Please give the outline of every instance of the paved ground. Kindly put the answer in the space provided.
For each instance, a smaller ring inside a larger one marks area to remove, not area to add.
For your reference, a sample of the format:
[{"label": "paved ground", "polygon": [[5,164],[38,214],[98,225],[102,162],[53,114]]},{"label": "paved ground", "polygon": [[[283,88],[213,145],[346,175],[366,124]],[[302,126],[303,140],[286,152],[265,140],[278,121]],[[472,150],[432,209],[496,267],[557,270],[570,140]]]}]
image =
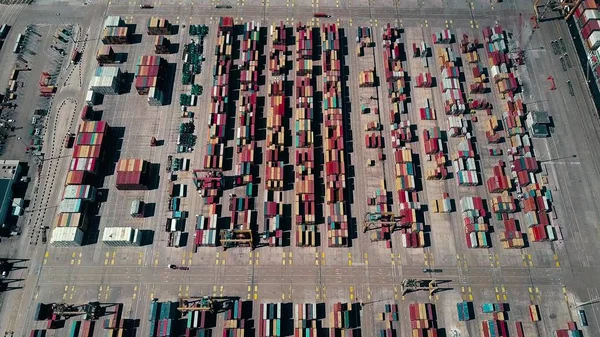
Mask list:
[{"label": "paved ground", "polygon": [[[422,277],[424,266],[444,269],[439,278],[449,280],[448,289],[430,299],[438,304],[439,326],[460,331],[462,336],[479,336],[478,321],[457,323],[454,304],[462,299],[472,299],[476,306],[484,302],[505,301],[511,304],[510,320],[525,320],[528,336],[549,336],[575,317],[574,304],[600,296],[597,283],[599,205],[594,196],[599,175],[596,145],[600,141],[598,120],[578,67],[563,73],[558,58],[551,53],[550,41],[558,36],[569,39],[563,22],[544,23],[532,36],[529,21],[524,18],[523,39],[528,65],[519,70],[529,108],[550,111],[555,127],[551,138],[534,142],[537,157],[544,162],[555,201],[556,223],[562,230],[564,242],[536,243],[524,250],[502,250],[495,233],[491,235],[494,247],[488,250],[466,249],[459,213],[444,215],[426,213],[426,222],[431,224],[432,246],[424,249],[403,249],[398,236],[394,235],[391,250],[359,233],[350,249],[296,247],[222,250],[211,248],[166,248],[167,236],[163,229],[168,210],[164,169],[168,153],[174,155],[177,129],[180,124],[178,94],[190,89],[180,85],[182,49],[166,58],[177,65],[172,105],[161,107],[148,107],[144,97],[132,92],[116,97],[107,97],[99,108],[108,124],[123,131],[119,153],[113,158],[142,158],[161,165],[160,189],[144,192],[114,190],[115,175],[106,176],[107,201],[100,206],[100,227],[122,225],[155,230],[154,244],[140,248],[109,248],[97,243],[78,248],[58,248],[31,244],[29,235],[3,240],[0,250],[4,256],[30,259],[10,274],[11,286],[24,288],[5,292],[0,320],[1,332],[14,330],[17,335],[25,335],[29,329],[42,327],[42,323],[31,321],[33,304],[40,301],[78,303],[94,300],[125,303],[126,317],[141,318],[140,336],[147,334],[146,314],[150,299],[170,300],[196,295],[235,296],[260,302],[319,302],[364,301],[363,334],[374,337],[374,314],[383,310],[383,303],[399,302],[403,315],[399,335],[408,334],[407,302],[430,300],[425,293],[399,294],[399,282],[406,277]],[[155,9],[139,10],[139,2],[115,1],[86,5],[59,6],[64,23],[78,27],[81,36],[88,35],[81,66],[64,66],[60,90],[53,101],[44,151],[47,160],[35,187],[29,191],[33,210],[22,219],[25,234],[43,224],[50,226],[68,163],[63,157],[71,154],[62,148],[63,133],[74,130],[94,64],[103,15],[121,15],[142,34],[146,18],[160,14],[181,27],[171,41],[182,44],[190,39],[183,24],[208,24],[211,30],[205,42],[208,62],[200,77],[201,85],[209,89],[217,20],[220,15],[232,15],[238,23],[260,19],[265,24],[281,20],[290,25],[299,21],[315,23],[336,22],[346,29],[349,51],[344,60],[350,70],[346,85],[351,102],[350,128],[354,142],[349,164],[356,168],[351,190],[351,216],[361,219],[366,210],[365,201],[375,175],[385,179],[389,190],[393,190],[393,168],[389,165],[366,169],[364,158],[374,155],[362,145],[364,117],[358,116],[361,100],[372,95],[374,89],[358,89],[357,71],[368,69],[375,61],[377,69],[383,69],[380,27],[388,22],[402,27],[407,48],[448,25],[458,37],[465,33],[481,37],[481,27],[498,23],[517,35],[519,13],[528,18],[531,12],[530,3],[509,1],[492,6],[486,1],[341,1],[275,0],[262,3],[232,3],[234,10],[214,10],[214,5],[228,2],[188,1],[154,2]],[[13,25],[8,42],[0,51],[2,62],[14,63],[11,40],[31,22],[49,28],[41,40],[63,24],[55,16],[57,3],[45,2],[33,6],[16,5],[0,7],[1,19]],[[483,187],[457,188],[455,180],[425,183],[419,197],[424,204],[446,192],[454,199],[470,195],[489,196]],[[417,124],[417,111],[428,97],[439,113],[437,122],[418,122],[418,131],[435,124],[445,129],[446,118],[442,113],[440,89],[415,90],[409,119]],[[355,27],[370,25],[377,33],[372,58],[357,58],[354,53]],[[195,110],[199,143],[191,158],[193,167],[198,167],[205,150],[204,138],[207,131],[202,112],[210,98],[204,94]],[[114,47],[116,52],[128,52],[128,60],[121,68],[133,72],[137,56],[152,53],[152,42],[145,33],[140,44]],[[154,217],[135,219],[128,217],[129,201],[139,197],[156,204]],[[201,199],[193,191],[190,176],[183,173],[177,178],[188,185],[189,194],[181,207],[194,215],[200,211]],[[38,73],[50,65],[40,55],[24,90],[35,90]],[[530,303],[541,304],[542,324],[529,323],[525,307]],[[588,305],[589,336],[600,329],[599,308]],[[422,64],[409,57],[406,67],[411,76],[422,70]],[[484,155],[482,159],[484,177],[489,174],[494,160]],[[382,87],[378,91],[381,112],[390,109]],[[190,266],[190,271],[171,271],[165,268],[168,263]],[[332,14],[332,19],[312,20],[312,11]],[[546,77],[554,76],[559,90],[549,92]],[[166,140],[164,146],[149,147],[151,136]],[[412,143],[426,168],[422,144]],[[30,120],[31,109],[20,108],[23,122]],[[577,94],[572,98],[565,88],[569,78]],[[2,67],[0,83],[6,83],[10,72]],[[495,93],[485,97],[500,107]],[[387,113],[381,113],[382,125],[389,125]],[[477,125],[474,135],[483,140],[482,129]],[[285,201],[292,201],[293,191],[285,191]],[[393,153],[389,145],[384,151],[390,159]],[[435,59],[430,58],[431,69],[438,67]],[[477,146],[488,148],[481,140]]]}]

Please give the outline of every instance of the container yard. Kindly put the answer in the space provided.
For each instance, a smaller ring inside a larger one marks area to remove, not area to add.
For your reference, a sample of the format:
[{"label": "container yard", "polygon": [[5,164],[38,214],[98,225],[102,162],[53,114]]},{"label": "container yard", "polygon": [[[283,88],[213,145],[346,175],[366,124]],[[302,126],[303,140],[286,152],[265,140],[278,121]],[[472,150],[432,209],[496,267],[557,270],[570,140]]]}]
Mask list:
[{"label": "container yard", "polygon": [[[291,0],[286,6],[245,4],[204,6],[199,14],[185,2],[178,6],[109,4],[105,17],[91,19],[95,27],[75,38],[79,59],[67,69],[75,79],[82,72],[77,97],[64,104],[66,76],[35,74],[35,91],[51,91],[60,113],[52,112],[60,142],[45,151],[44,164],[56,168],[52,197],[41,207],[49,244],[30,262],[39,276],[33,294],[36,303],[88,303],[123,303],[97,317],[61,314],[56,305],[43,321],[32,320],[34,307],[14,309],[27,321],[21,334],[85,336],[257,336],[274,337],[415,336],[592,336],[599,328],[593,306],[584,305],[586,324],[581,323],[575,305],[597,298],[599,290],[590,277],[595,267],[591,240],[597,233],[589,219],[597,218],[590,187],[577,179],[594,182],[586,145],[570,146],[575,137],[595,137],[574,128],[583,108],[582,79],[564,57],[574,50],[566,34],[562,42],[540,42],[531,35],[530,8],[477,0],[472,5],[420,4],[429,17],[406,4],[370,1],[368,16],[355,4],[315,3],[313,8]],[[593,48],[594,7],[588,0],[574,16],[586,23],[587,49]],[[574,97],[567,91],[565,75],[576,89]],[[539,28],[540,41],[551,35],[548,28]],[[555,89],[550,88],[548,76],[556,78]],[[553,66],[538,64],[553,57]]]}]

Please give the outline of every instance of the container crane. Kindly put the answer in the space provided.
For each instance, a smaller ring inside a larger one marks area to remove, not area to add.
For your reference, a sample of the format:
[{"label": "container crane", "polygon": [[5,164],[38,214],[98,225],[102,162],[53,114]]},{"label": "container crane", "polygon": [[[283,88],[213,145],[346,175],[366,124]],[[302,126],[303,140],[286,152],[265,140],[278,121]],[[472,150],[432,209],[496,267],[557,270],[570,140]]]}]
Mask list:
[{"label": "container crane", "polygon": [[235,247],[246,246],[251,247],[249,248],[254,249],[254,243],[253,238],[252,231],[248,229],[224,229],[220,231],[220,242],[224,250]]},{"label": "container crane", "polygon": [[101,309],[100,302],[88,302],[87,304],[79,305],[59,303],[52,304],[52,312],[57,315],[65,317],[69,317],[81,315],[85,315],[85,320],[91,320],[98,319],[101,315]]},{"label": "container crane", "polygon": [[385,212],[381,213],[366,213],[364,218],[363,225],[363,234],[370,230],[375,230],[384,227],[389,227],[391,232],[397,229],[401,228],[400,221],[402,216],[397,216],[393,213],[389,212]]},{"label": "container crane", "polygon": [[401,284],[401,290],[402,296],[410,292],[424,290],[429,291],[429,296],[431,296],[439,289],[437,283],[436,279],[404,279]]}]

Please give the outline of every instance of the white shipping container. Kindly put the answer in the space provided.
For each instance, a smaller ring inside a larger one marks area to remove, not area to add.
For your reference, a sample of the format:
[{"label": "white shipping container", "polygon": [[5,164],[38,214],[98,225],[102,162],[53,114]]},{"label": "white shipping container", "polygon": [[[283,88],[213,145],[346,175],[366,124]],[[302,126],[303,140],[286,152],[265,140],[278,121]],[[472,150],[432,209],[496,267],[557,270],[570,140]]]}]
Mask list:
[{"label": "white shipping container", "polygon": [[84,233],[80,229],[76,227],[57,227],[53,229],[50,239],[50,244],[54,246],[60,247],[81,246],[83,241],[83,237]]},{"label": "white shipping container", "polygon": [[600,31],[594,31],[594,33],[593,31],[587,40],[586,39],[589,49],[594,50],[598,49],[599,46],[600,48]]}]

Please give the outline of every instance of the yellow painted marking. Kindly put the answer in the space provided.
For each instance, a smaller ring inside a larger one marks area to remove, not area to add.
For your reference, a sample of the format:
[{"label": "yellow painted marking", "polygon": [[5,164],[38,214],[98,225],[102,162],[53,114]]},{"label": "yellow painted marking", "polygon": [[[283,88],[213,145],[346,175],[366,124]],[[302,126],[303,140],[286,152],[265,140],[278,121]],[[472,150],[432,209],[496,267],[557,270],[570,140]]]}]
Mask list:
[{"label": "yellow painted marking", "polygon": [[560,262],[556,261],[556,263],[555,263],[557,268],[560,268]]},{"label": "yellow painted marking", "polygon": [[219,259],[215,260],[215,265],[219,265],[219,260],[217,260]]},{"label": "yellow painted marking", "polygon": [[533,288],[529,287],[528,288],[529,293],[532,293],[532,289]]},{"label": "yellow painted marking", "polygon": [[500,295],[498,294],[496,294],[496,300],[499,301],[500,299]]},{"label": "yellow painted marking", "polygon": [[104,265],[108,265],[108,259],[105,259],[104,264]]},{"label": "yellow painted marking", "polygon": [[114,265],[115,264],[115,260],[113,258],[111,261],[111,265]]},{"label": "yellow painted marking", "polygon": [[505,294],[503,294],[503,300],[506,301],[507,301],[507,295]]},{"label": "yellow painted marking", "polygon": [[465,292],[465,289],[463,285],[461,288],[461,292]]},{"label": "yellow painted marking", "polygon": [[222,259],[221,261],[221,265],[225,265],[225,259]]},{"label": "yellow painted marking", "polygon": [[77,261],[77,265],[80,265],[81,261],[81,259],[78,259]]},{"label": "yellow painted marking", "polygon": [[[286,260],[282,260],[282,265],[286,265]],[[318,262],[317,260],[316,262]]]},{"label": "yellow painted marking", "polygon": [[70,264],[73,265],[75,261],[73,260],[75,259],[71,259],[71,260]]},{"label": "yellow painted marking", "polygon": [[564,287],[562,288],[563,294],[567,294],[567,290],[566,287]]},{"label": "yellow painted marking", "polygon": [[495,292],[498,293],[499,292],[498,287],[495,287]]},{"label": "yellow painted marking", "polygon": [[72,252],[72,257],[74,258],[76,256],[76,252]]},{"label": "yellow painted marking", "polygon": [[138,265],[141,265],[142,263],[142,259],[138,259]]},{"label": "yellow painted marking", "polygon": [[46,251],[44,257],[47,258],[49,257],[49,253],[50,252]]},{"label": "yellow painted marking", "polygon": [[43,262],[44,265],[47,264],[47,259],[44,259]]},{"label": "yellow painted marking", "polygon": [[505,288],[502,284],[501,289],[503,293],[507,292],[505,290]]},{"label": "yellow painted marking", "polygon": [[182,259],[182,263],[180,264],[185,265],[186,264],[186,260],[184,259]]},{"label": "yellow painted marking", "polygon": [[159,260],[157,259],[155,259],[155,265],[158,265],[159,264]]},{"label": "yellow painted marking", "polygon": [[472,301],[473,301],[473,295],[471,294],[469,294],[469,300]]}]

